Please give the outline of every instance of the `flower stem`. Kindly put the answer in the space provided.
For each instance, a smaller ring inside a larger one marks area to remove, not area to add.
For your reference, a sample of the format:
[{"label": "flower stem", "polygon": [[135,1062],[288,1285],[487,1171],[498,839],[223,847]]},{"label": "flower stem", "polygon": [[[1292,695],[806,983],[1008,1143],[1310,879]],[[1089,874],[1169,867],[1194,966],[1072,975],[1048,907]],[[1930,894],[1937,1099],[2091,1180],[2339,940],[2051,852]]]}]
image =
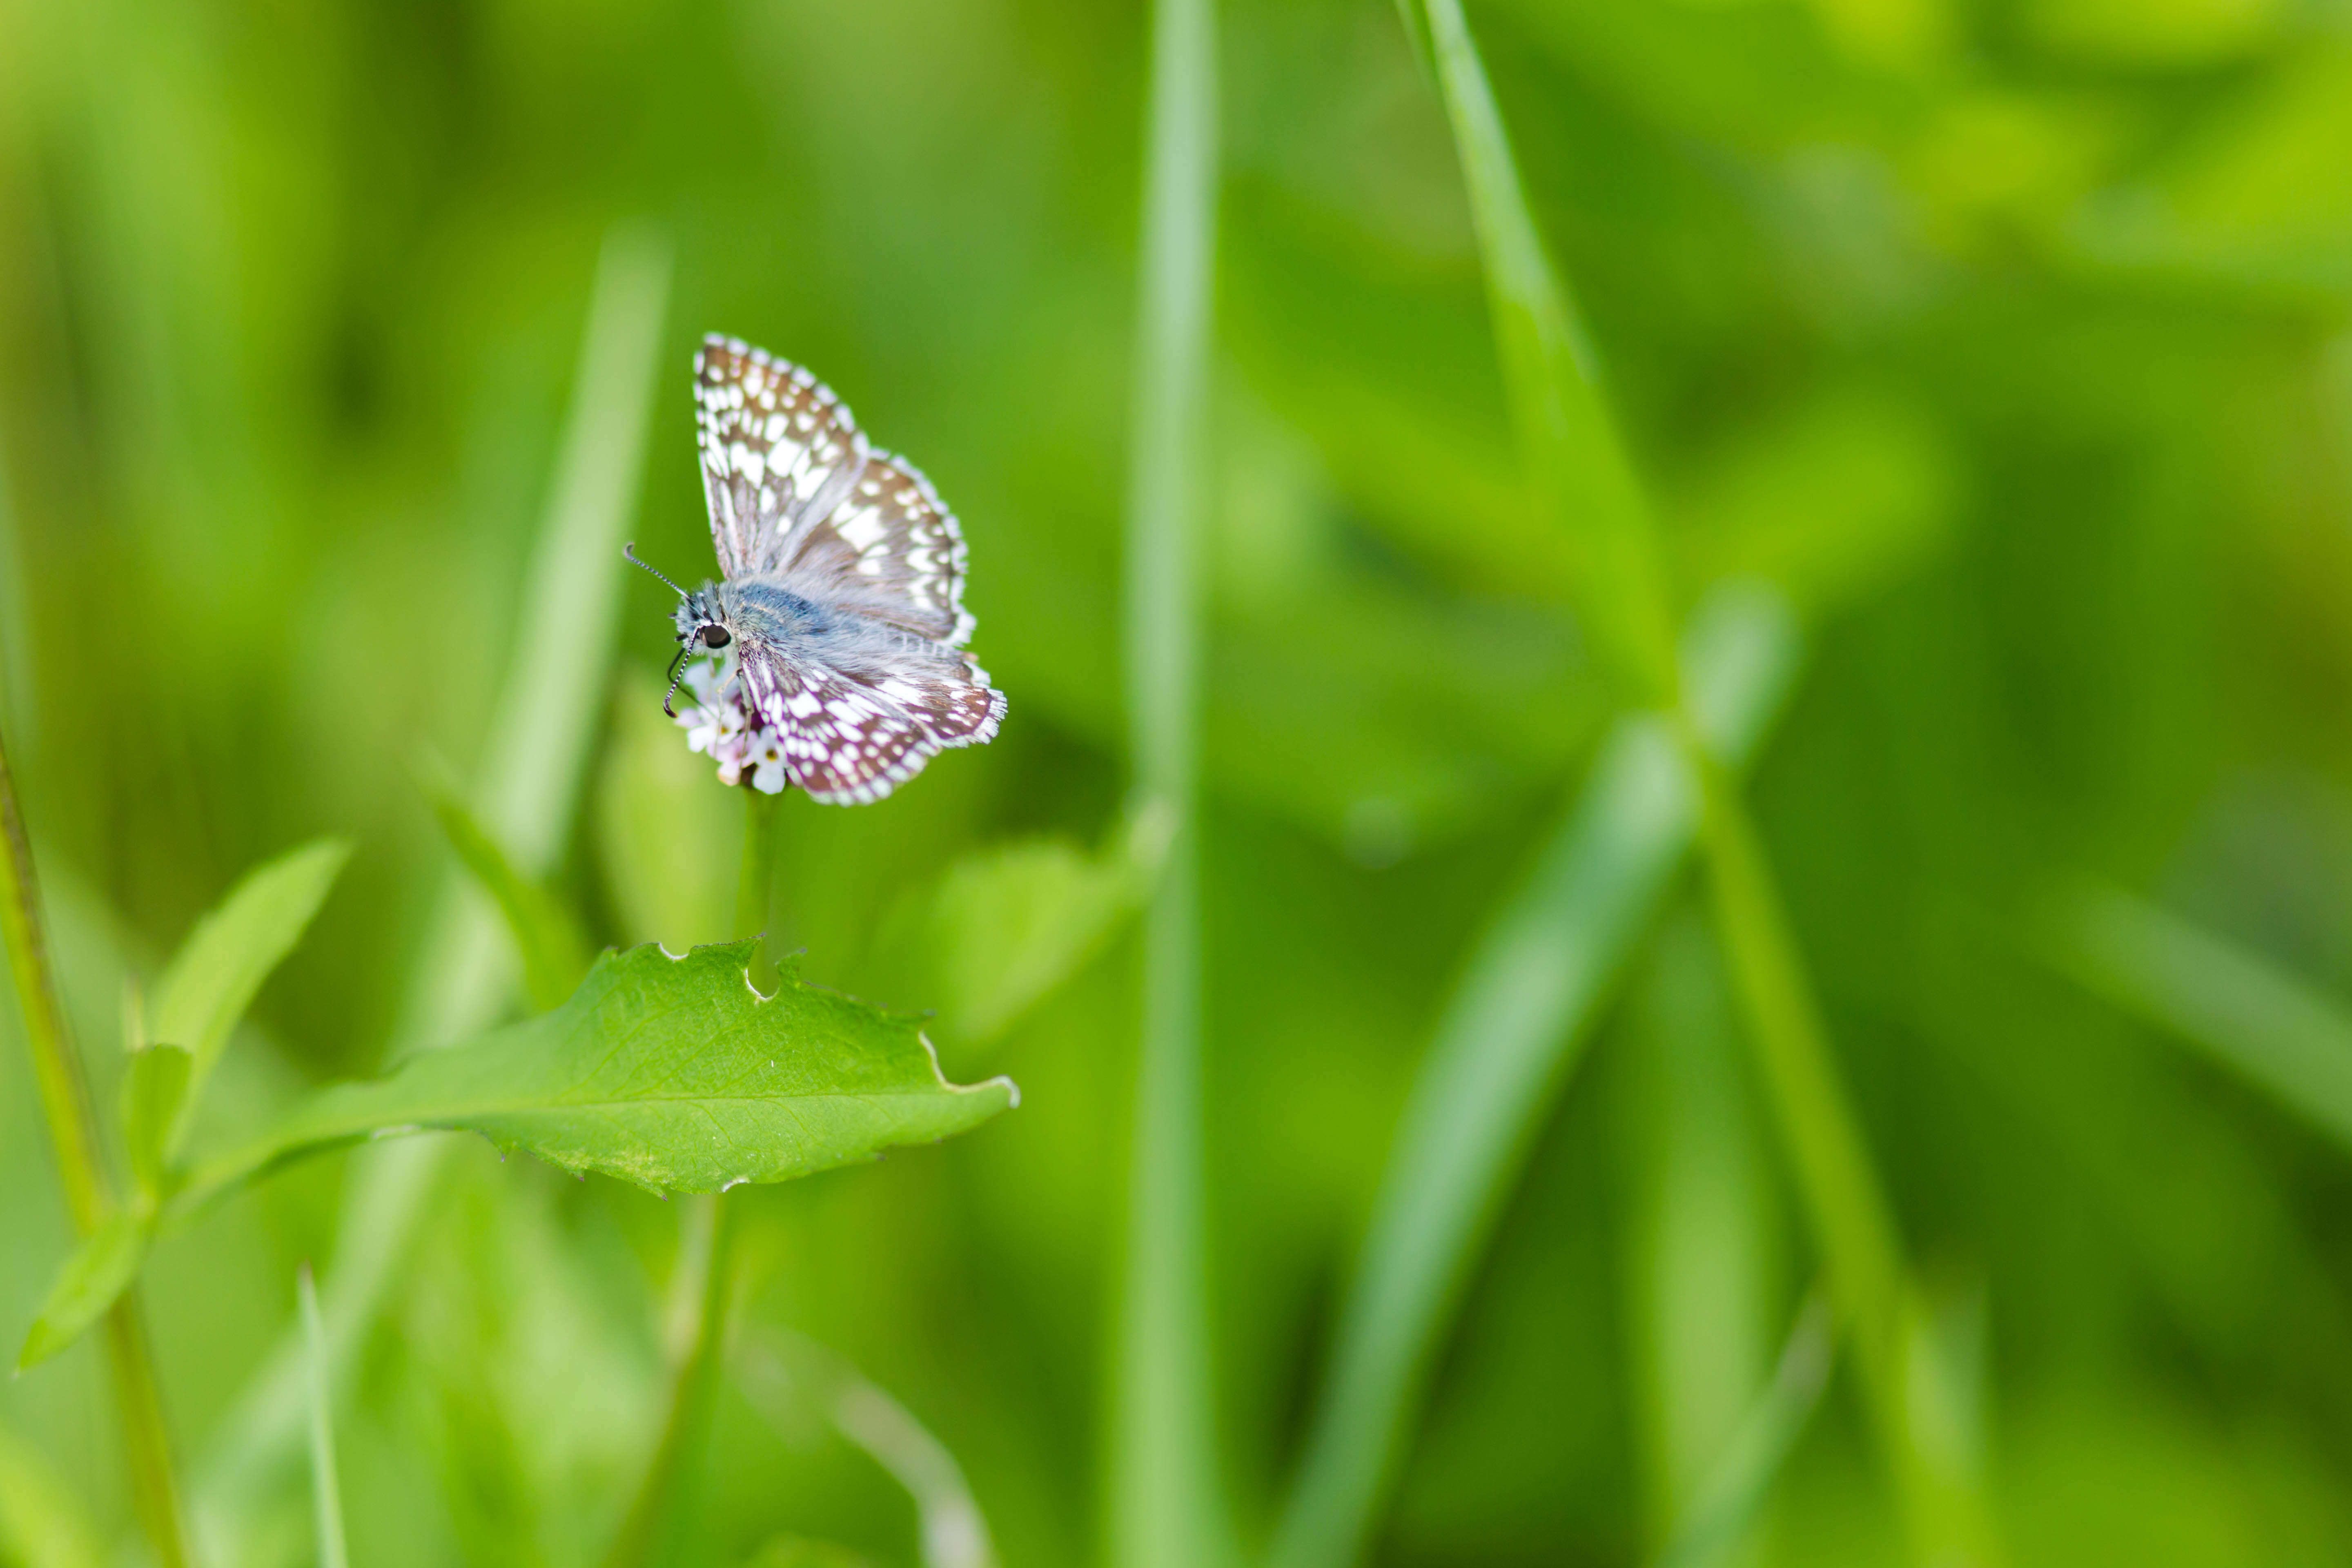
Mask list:
[{"label": "flower stem", "polygon": [[[115,1203],[100,1157],[98,1128],[89,1089],[68,1035],[47,951],[35,868],[4,747],[0,749],[0,930],[24,1017],[26,1039],[68,1209],[78,1234],[87,1237],[111,1214]],[[103,1340],[117,1398],[136,1510],[162,1568],[185,1568],[189,1562],[166,1424],[135,1288],[124,1292],[107,1317]]]},{"label": "flower stem", "polygon": [[[692,1333],[676,1373],[665,1426],[640,1489],[605,1560],[605,1568],[656,1568],[686,1561],[691,1552],[708,1436],[724,1352],[727,1314],[734,1286],[738,1207],[716,1193],[697,1199],[681,1213],[681,1256],[690,1268],[698,1251],[701,1272]],[[776,858],[775,823],[780,797],[745,787],[746,813],[734,925],[737,935],[765,935]],[[755,983],[772,976],[763,939],[752,956],[751,973]],[[694,1247],[691,1228],[704,1226],[708,1247]]]},{"label": "flower stem", "polygon": [[760,938],[751,963],[751,979],[756,983],[772,979],[774,943],[767,939],[776,856],[776,816],[782,796],[746,786],[741,790],[746,798],[745,830],[737,892],[734,929],[735,936]]},{"label": "flower stem", "polygon": [[675,1375],[667,1418],[649,1468],[605,1562],[605,1568],[656,1568],[687,1561],[690,1553],[710,1420],[723,1355],[727,1312],[734,1275],[737,1206],[714,1194],[696,1200],[710,1226],[694,1335]]}]

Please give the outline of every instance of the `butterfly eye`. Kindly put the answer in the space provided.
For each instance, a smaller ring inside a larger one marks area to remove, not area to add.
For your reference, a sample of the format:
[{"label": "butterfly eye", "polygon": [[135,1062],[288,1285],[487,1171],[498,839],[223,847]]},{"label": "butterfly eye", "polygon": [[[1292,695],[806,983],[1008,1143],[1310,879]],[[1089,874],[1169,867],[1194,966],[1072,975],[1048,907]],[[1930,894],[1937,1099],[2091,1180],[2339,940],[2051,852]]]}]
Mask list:
[{"label": "butterfly eye", "polygon": [[706,647],[712,648],[723,647],[730,641],[730,635],[724,627],[715,624],[707,624],[700,628],[700,637]]}]

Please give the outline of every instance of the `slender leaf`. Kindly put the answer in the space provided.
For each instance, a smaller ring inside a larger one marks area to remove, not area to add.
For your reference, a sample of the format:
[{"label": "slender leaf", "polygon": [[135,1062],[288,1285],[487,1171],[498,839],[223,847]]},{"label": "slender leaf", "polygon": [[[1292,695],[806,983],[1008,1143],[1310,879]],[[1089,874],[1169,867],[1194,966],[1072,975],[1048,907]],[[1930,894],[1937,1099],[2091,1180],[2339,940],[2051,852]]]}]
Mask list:
[{"label": "slender leaf", "polygon": [[150,1039],[181,1047],[191,1056],[191,1068],[181,1108],[163,1145],[166,1160],[175,1158],[185,1144],[189,1123],[230,1033],[268,976],[299,941],[349,857],[349,845],[325,838],[300,847],[250,871],[218,906],[199,920],[157,984],[148,1018]]},{"label": "slender leaf", "polygon": [[887,1147],[937,1140],[965,1131],[1017,1102],[1017,1090],[1002,1077],[971,1087],[948,1085],[917,1022],[785,976],[776,994],[762,997],[747,984],[751,942],[698,948],[678,959],[652,944],[604,955],[563,1007],[457,1047],[415,1055],[389,1078],[329,1088],[258,1142],[198,1166],[179,1205],[184,1213],[228,1186],[289,1159],[372,1137],[426,1130],[468,1130],[571,1172],[613,1174],[658,1193],[721,1191],[740,1184],[783,1181],[875,1155]]},{"label": "slender leaf", "polygon": [[1663,1544],[1680,1526],[1743,1419],[1769,1382],[1779,1312],[1777,1283],[1784,1227],[1775,1223],[1773,1185],[1742,1058],[1744,1047],[1714,932],[1700,908],[1682,908],[1654,940],[1638,1002],[1639,1027],[1633,1038],[1639,1131],[1625,1186],[1630,1200],[1626,1238],[1629,1341],[1653,1543]]},{"label": "slender leaf", "polygon": [[345,1538],[332,1425],[332,1386],[331,1365],[311,1271],[306,1262],[299,1271],[298,1293],[310,1375],[310,1437],[315,1529],[321,1568],[348,1568],[349,1555]]},{"label": "slender leaf", "polygon": [[1827,1300],[1817,1297],[1802,1312],[1787,1342],[1772,1381],[1759,1396],[1697,1496],[1672,1542],[1657,1560],[1657,1568],[1718,1568],[1748,1534],[1786,1458],[1817,1407],[1831,1369],[1834,1347]]},{"label": "slender leaf", "polygon": [[171,1045],[152,1045],[132,1054],[121,1087],[121,1114],[127,1153],[143,1202],[151,1204],[162,1194],[166,1181],[168,1139],[186,1103],[193,1072],[193,1057],[186,1051]]},{"label": "slender leaf", "polygon": [[534,1005],[541,1011],[557,1006],[572,991],[590,964],[593,950],[575,916],[546,886],[522,873],[481,824],[445,776],[431,769],[421,769],[420,779],[446,837],[477,882],[492,897],[506,921],[522,962],[526,986]]},{"label": "slender leaf", "polygon": [[1669,598],[1654,517],[1601,386],[1599,367],[1571,296],[1549,259],[1528,202],[1496,101],[1457,0],[1424,0],[1428,46],[1452,126],[1478,237],[1496,342],[1521,447],[1538,490],[1570,529],[1580,549],[1579,602],[1594,636],[1628,697],[1644,706],[1673,707],[1677,677]]},{"label": "slender leaf", "polygon": [[151,1243],[152,1228],[146,1216],[125,1211],[110,1215],[64,1262],[19,1352],[16,1371],[25,1371],[69,1346],[110,1308],[133,1279]]},{"label": "slender leaf", "polygon": [[[1449,1002],[1409,1098],[1384,1174],[1365,1248],[1343,1304],[1334,1363],[1310,1428],[1303,1469],[1284,1516],[1273,1558],[1278,1568],[1335,1568],[1357,1557],[1420,1403],[1423,1384],[1461,1290],[1535,1131],[1589,1037],[1601,1005],[1697,833],[1698,794],[1664,721],[1644,715],[1622,721],[1528,879],[1497,913]],[[1733,759],[1751,752],[1790,684],[1796,648],[1793,624],[1777,596],[1751,589],[1721,593],[1693,619],[1686,655],[1691,691],[1713,744]]]},{"label": "slender leaf", "polygon": [[2042,920],[2050,950],[2068,971],[2119,1005],[2195,1045],[2347,1146],[2352,1149],[2352,1011],[2260,956],[2115,888],[2086,883],[2051,896]]}]

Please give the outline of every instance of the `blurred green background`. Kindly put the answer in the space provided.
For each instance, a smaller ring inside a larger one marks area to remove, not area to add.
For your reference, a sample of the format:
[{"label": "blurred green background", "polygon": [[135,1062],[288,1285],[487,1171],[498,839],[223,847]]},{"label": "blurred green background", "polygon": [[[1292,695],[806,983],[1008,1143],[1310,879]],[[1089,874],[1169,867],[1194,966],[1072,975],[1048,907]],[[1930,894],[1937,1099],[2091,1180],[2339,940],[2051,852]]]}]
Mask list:
[{"label": "blurred green background", "polygon": [[[702,331],[733,332],[811,365],[950,500],[971,542],[978,651],[1012,701],[1004,733],[868,810],[784,803],[774,925],[814,979],[939,1018],[950,1076],[1015,1075],[1023,1109],[953,1144],[751,1194],[750,1333],[830,1346],[953,1452],[1008,1565],[1096,1561],[1138,998],[1119,886],[1058,890],[1125,831],[1118,584],[1146,53],[1140,9],[1027,0],[320,4],[312,0],[0,0],[0,698],[82,1047],[109,1089],[122,973],[147,973],[246,866],[322,831],[357,841],[352,868],[231,1054],[221,1116],[255,1118],[314,1080],[373,1072],[399,1043],[454,865],[413,773],[423,753],[481,769],[574,405],[601,256],[637,254],[662,325],[629,538],[674,576],[709,572],[687,370]],[[1667,516],[1682,595],[1760,576],[1800,608],[1807,654],[1751,792],[1922,1287],[1974,1370],[1963,1427],[2018,1563],[2301,1564],[2352,1559],[2352,25],[2323,0],[1491,0],[1470,12],[1556,258],[1577,286],[1631,441]],[[1610,712],[1568,605],[1576,557],[1519,477],[1448,124],[1391,9],[1372,0],[1276,0],[1225,7],[1203,843],[1214,1311],[1224,1478],[1246,1542],[1280,1510],[1397,1114],[1452,982],[1584,773]],[[1685,886],[1654,925],[1515,1181],[1440,1357],[1375,1549],[1383,1563],[1633,1563],[1657,1547],[1757,1387],[1818,1267],[1739,1045],[1710,930]],[[341,1408],[345,1507],[360,1565],[594,1562],[657,1427],[674,1209],[609,1181],[575,1184],[467,1140],[449,1152]],[[606,942],[728,936],[740,808],[658,714],[667,593],[630,574],[576,802],[543,821],[555,882]],[[292,1311],[297,1262],[330,1256],[363,1151],[291,1172],[162,1249],[148,1290],[174,1430],[198,1472]],[[719,1406],[711,1531],[738,1559],[779,1532],[840,1542],[877,1564],[920,1561],[908,1499],[785,1380],[742,1379]],[[1841,1373],[1738,1561],[1876,1564],[1902,1555],[1888,1490]],[[101,1364],[88,1346],[0,1388],[10,1465],[129,1531]],[[69,1238],[12,1011],[0,1059],[0,1333],[28,1321]],[[989,1011],[990,949],[1022,896],[1087,916],[1035,1006]],[[251,1562],[303,1561],[309,1507],[298,1469],[265,1487]],[[1008,844],[1047,870],[990,878]]]}]

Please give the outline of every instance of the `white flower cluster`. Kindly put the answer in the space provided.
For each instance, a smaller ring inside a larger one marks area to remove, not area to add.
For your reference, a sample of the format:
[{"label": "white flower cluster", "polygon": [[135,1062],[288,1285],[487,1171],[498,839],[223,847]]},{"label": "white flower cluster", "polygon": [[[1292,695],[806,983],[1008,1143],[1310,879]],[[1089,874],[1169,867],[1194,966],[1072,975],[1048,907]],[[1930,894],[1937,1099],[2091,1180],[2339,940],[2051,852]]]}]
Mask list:
[{"label": "white flower cluster", "polygon": [[678,711],[676,721],[688,731],[690,750],[710,755],[718,763],[720,782],[731,785],[746,782],[765,794],[781,794],[790,784],[780,738],[772,730],[754,721],[744,707],[733,660],[723,654],[689,662],[682,683],[695,701]]}]

